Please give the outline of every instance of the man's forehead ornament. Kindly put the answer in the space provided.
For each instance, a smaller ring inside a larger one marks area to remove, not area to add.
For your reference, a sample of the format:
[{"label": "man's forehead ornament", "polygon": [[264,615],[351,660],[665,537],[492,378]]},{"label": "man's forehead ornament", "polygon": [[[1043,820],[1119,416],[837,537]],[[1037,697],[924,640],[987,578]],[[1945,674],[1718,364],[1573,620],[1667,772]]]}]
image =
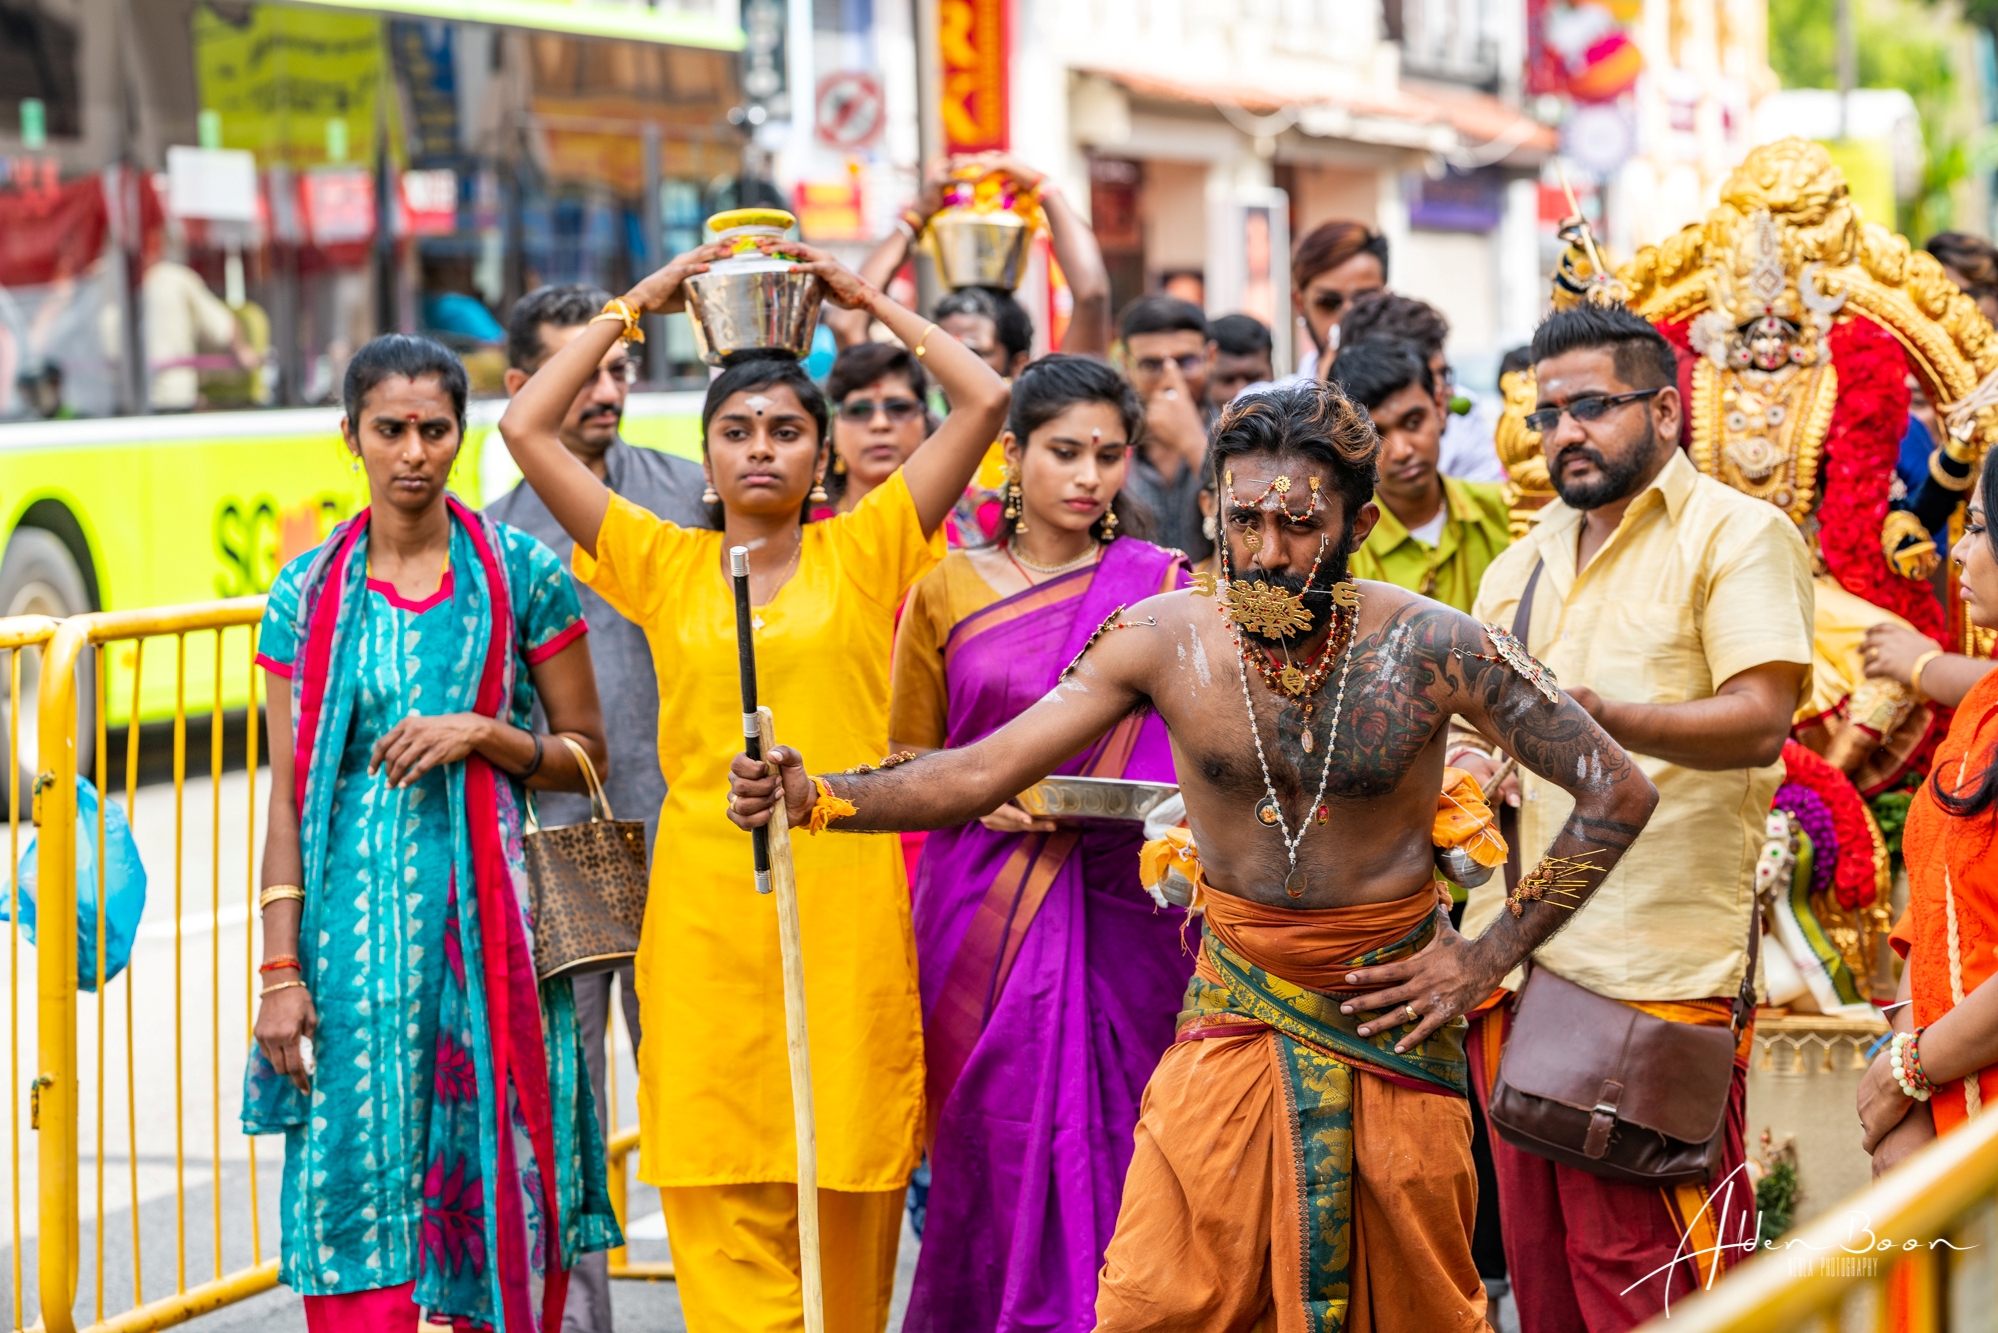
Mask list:
[{"label": "man's forehead ornament", "polygon": [[1281,511],[1289,521],[1298,522],[1308,518],[1318,510],[1321,500],[1321,479],[1315,475],[1308,478],[1309,502],[1301,513],[1291,510],[1287,498],[1293,487],[1293,479],[1287,475],[1279,475],[1267,484],[1253,500],[1245,501],[1235,493],[1232,469],[1224,472],[1223,480],[1229,500],[1236,509],[1257,510],[1268,508]]}]

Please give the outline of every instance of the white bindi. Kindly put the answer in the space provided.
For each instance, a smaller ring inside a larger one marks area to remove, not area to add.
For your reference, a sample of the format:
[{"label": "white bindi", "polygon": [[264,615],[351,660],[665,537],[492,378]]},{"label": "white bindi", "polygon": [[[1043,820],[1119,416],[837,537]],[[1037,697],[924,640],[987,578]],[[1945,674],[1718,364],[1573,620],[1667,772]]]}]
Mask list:
[{"label": "white bindi", "polygon": [[769,397],[759,394],[750,397],[745,401],[755,414],[759,416],[763,415],[766,409],[771,405],[772,401]]}]

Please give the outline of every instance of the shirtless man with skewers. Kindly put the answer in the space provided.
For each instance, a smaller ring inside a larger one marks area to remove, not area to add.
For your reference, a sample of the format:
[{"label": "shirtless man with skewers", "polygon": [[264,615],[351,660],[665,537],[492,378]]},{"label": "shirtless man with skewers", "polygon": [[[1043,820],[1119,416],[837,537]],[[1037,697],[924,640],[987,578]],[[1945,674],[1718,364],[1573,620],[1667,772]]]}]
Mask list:
[{"label": "shirtless man with skewers", "polygon": [[[1503,632],[1392,584],[1347,582],[1347,558],[1373,527],[1378,442],[1366,416],[1335,388],[1316,381],[1239,400],[1216,425],[1212,454],[1225,531],[1221,582],[1156,596],[1113,615],[1053,692],[982,742],[871,771],[808,776],[807,757],[780,746],[768,766],[739,756],[733,764],[732,819],[746,829],[766,822],[779,779],[794,828],[879,831],[946,827],[985,815],[1080,752],[1136,708],[1155,708],[1169,729],[1197,859],[1180,865],[1205,898],[1201,953],[1177,1035],[1148,1085],[1120,1215],[1100,1280],[1097,1329],[1239,1330],[1270,1314],[1279,1331],[1337,1322],[1356,1329],[1482,1329],[1485,1297],[1468,1248],[1475,1194],[1461,1017],[1579,909],[1643,828],[1657,792],[1621,749]],[[1576,799],[1572,817],[1493,927],[1473,940],[1452,930],[1433,883],[1432,829],[1453,715]]]}]

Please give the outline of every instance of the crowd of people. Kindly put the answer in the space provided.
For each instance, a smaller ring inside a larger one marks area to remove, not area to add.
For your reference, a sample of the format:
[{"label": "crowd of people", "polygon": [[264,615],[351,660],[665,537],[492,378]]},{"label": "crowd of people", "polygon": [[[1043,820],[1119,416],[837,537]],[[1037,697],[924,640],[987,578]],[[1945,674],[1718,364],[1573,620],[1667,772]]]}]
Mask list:
[{"label": "crowd of people", "polygon": [[[809,244],[757,240],[821,279],[840,353],[822,383],[785,356],[738,357],[708,385],[697,464],[619,438],[639,320],[686,306],[685,284],[728,251],[690,250],[619,298],[582,285],[535,290],[510,313],[502,436],[522,483],[480,511],[444,488],[464,433],[467,375],[449,350],[418,336],[377,337],[347,365],[342,432],[371,504],[279,575],[260,631],[273,741],[261,997],[243,1127],[286,1136],[282,1270],[314,1330],[611,1328],[605,1251],[621,1242],[604,1183],[605,1031],[618,998],[640,1069],[641,1178],[659,1188],[687,1326],[700,1331],[802,1328],[796,1156],[774,908],[754,891],[747,829],[784,801],[792,828],[810,1025],[826,1329],[885,1329],[905,1212],[921,1236],[907,1330],[1483,1329],[1505,1292],[1523,1330],[1633,1329],[1753,1250],[1754,1195],[1719,1185],[1742,1165],[1759,933],[1754,868],[1814,667],[1814,552],[1795,522],[1688,461],[1679,356],[1654,325],[1610,301],[1557,309],[1517,354],[1554,497],[1519,534],[1486,396],[1459,391],[1443,312],[1394,290],[1387,242],[1360,222],[1326,222],[1297,244],[1291,269],[1304,357],[1277,367],[1267,325],[1155,293],[1116,312],[1089,227],[1038,170],[996,155],[967,164],[1036,195],[1075,302],[1062,347],[1033,357],[1034,324],[1009,291],[965,287],[921,315],[883,294],[943,198],[943,168],[857,272]],[[1859,1094],[1864,1147],[1885,1170],[1998,1094],[1998,1004],[1988,991],[1998,894],[1984,849],[1998,819],[1998,675],[1897,619],[1864,632],[1865,671],[1955,713],[1908,815],[1900,1009]],[[597,773],[615,809],[646,820],[651,888],[635,967],[539,982],[522,832],[586,820]],[[1572,1125],[1545,1109],[1590,1004],[1644,1027],[1661,1067],[1585,1088]],[[1971,621],[1998,629],[1998,460],[1937,471],[1970,508],[1954,557]],[[1149,822],[1054,820],[1018,799],[1050,774],[1175,789]],[[760,762],[743,757],[728,550],[746,547],[759,678],[785,744]],[[1617,1118],[1676,1133],[1663,1083],[1704,1083],[1717,1121],[1688,1130],[1700,1169],[1669,1176],[1610,1145]],[[1935,249],[1973,296],[1998,291],[1998,251],[1948,236]]]}]

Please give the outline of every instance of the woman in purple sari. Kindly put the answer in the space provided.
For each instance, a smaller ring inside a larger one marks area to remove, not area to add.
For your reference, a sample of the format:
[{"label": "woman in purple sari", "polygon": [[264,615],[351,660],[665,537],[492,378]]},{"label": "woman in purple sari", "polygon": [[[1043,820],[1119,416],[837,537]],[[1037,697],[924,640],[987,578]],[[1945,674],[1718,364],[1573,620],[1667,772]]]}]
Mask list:
[{"label": "woman in purple sari", "polygon": [[[914,918],[924,1014],[931,1194],[905,1330],[1087,1330],[1092,1326],[1097,1274],[1116,1219],[1143,1087],[1172,1036],[1194,955],[1181,944],[1182,913],[1156,907],[1137,880],[1141,826],[1119,821],[1060,827],[1009,804],[978,822],[931,834],[914,881]],[[995,546],[953,552],[912,591],[896,647],[891,728],[895,750],[966,746],[1000,727],[1045,694],[1107,616],[1186,582],[1181,556],[1129,535],[1143,518],[1117,496],[1143,412],[1128,385],[1105,363],[1059,354],[1030,365],[1016,381],[1004,446],[1008,462],[1007,514]],[[1153,715],[1133,715],[1061,773],[1172,782],[1175,772],[1165,728]]]}]

